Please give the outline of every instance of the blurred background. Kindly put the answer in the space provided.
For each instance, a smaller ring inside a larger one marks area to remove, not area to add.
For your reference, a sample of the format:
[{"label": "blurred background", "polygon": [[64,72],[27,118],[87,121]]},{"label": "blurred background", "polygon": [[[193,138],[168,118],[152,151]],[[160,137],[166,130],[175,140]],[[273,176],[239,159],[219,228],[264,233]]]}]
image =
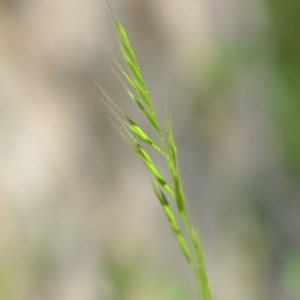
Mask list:
[{"label": "blurred background", "polygon": [[[109,52],[115,53],[117,47],[101,0],[0,0],[0,300],[173,300],[196,299],[193,280],[152,191],[150,178],[142,165],[111,125],[107,118],[100,91],[91,80],[92,75],[101,84],[112,99],[147,129],[146,121],[136,111],[107,63]],[[130,36],[155,105],[162,117],[165,100],[171,111],[184,185],[191,209],[200,229],[206,253],[209,275],[215,300],[300,300],[300,19],[300,2],[296,0],[184,0],[116,0],[109,2],[120,17]]]}]

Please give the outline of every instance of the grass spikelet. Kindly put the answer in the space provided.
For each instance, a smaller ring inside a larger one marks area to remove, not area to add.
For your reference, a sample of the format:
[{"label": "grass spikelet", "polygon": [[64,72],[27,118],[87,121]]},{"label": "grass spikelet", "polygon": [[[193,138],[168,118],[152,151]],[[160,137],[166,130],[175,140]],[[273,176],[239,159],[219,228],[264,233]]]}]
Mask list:
[{"label": "grass spikelet", "polygon": [[169,194],[174,197],[174,193],[172,189],[168,184],[157,168],[153,161],[145,150],[140,144],[135,141],[134,140],[135,145],[135,149],[138,154],[147,167],[153,177]]},{"label": "grass spikelet", "polygon": [[[98,84],[105,97],[105,104],[115,126],[120,133],[131,146],[146,166],[154,181],[154,191],[185,259],[191,268],[195,278],[199,300],[212,300],[206,268],[204,254],[200,238],[195,229],[187,210],[187,202],[183,189],[178,164],[177,149],[171,125],[170,118],[166,117],[165,122],[165,132],[162,131],[162,127],[159,122],[143,77],[134,51],[129,40],[127,33],[120,21],[115,18],[113,14],[109,10],[109,16],[113,23],[114,29],[119,46],[122,58],[127,70],[125,70],[115,59],[113,63],[123,78],[126,90],[130,99],[147,119],[154,130],[157,134],[158,143],[153,139],[139,125],[116,106]],[[149,151],[147,151],[144,145],[154,149],[158,154],[162,156],[169,170],[171,185],[168,181],[162,174],[154,162]],[[175,205],[171,206],[168,199],[173,200]]]},{"label": "grass spikelet", "polygon": [[164,153],[162,149],[143,131],[136,123],[127,116],[125,116],[126,119],[128,123],[127,124],[130,130],[139,138],[144,142],[157,151],[162,155],[164,155]]},{"label": "grass spikelet", "polygon": [[192,264],[192,261],[188,245],[180,229],[179,225],[175,216],[164,193],[163,192],[159,187],[154,187],[154,189],[156,196],[161,204],[166,217],[175,235],[183,254],[190,265]]}]

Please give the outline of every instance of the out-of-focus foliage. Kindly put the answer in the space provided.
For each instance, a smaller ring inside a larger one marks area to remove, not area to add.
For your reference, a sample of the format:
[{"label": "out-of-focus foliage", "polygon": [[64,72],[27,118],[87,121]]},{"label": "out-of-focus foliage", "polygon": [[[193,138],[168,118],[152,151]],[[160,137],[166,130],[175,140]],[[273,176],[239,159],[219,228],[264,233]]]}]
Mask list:
[{"label": "out-of-focus foliage", "polygon": [[284,266],[283,267],[283,273],[282,271],[283,280],[286,286],[289,290],[291,294],[292,294],[296,297],[300,297],[300,284],[299,286],[300,278],[300,251],[298,250],[297,252],[287,255]]},{"label": "out-of-focus foliage", "polygon": [[132,260],[130,259],[123,261],[118,258],[111,255],[106,256],[105,272],[110,283],[110,292],[107,300],[125,300],[136,299],[155,300],[153,299],[162,300],[179,300],[190,299],[191,297],[183,283],[168,277],[162,269],[159,273],[150,266],[146,261],[140,257]]},{"label": "out-of-focus foliage", "polygon": [[299,178],[300,174],[300,83],[300,45],[299,41],[300,23],[299,13],[300,9],[300,2],[296,0],[265,0],[269,8],[271,25],[271,33],[273,38],[275,57],[278,64],[279,75],[282,82],[282,86],[277,99],[274,99],[275,113],[275,125],[278,131],[282,153],[283,162],[286,169]]}]

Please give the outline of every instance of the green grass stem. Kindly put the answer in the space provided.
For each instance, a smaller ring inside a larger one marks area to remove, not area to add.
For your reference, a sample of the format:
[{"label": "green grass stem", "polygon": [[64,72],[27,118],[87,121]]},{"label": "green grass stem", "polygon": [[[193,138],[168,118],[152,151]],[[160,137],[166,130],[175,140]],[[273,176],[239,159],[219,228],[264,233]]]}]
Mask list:
[{"label": "green grass stem", "polygon": [[[121,56],[125,65],[126,69],[119,64],[115,59],[114,61],[116,68],[120,73],[124,81],[128,95],[134,104],[146,118],[158,136],[159,143],[155,142],[134,120],[118,108],[116,104],[106,95],[101,87],[100,87],[105,96],[104,102],[114,125],[120,133],[132,147],[146,167],[150,173],[154,181],[154,191],[185,259],[191,268],[195,278],[199,300],[212,300],[205,262],[203,247],[199,236],[192,222],[187,210],[187,201],[183,190],[181,178],[178,165],[177,149],[171,125],[170,118],[166,117],[164,127],[162,127],[158,119],[134,51],[129,40],[127,33],[121,22],[110,13],[110,17],[113,22],[114,30],[120,49]],[[164,158],[170,173],[170,184],[162,174],[152,158],[150,153],[145,146],[149,146]],[[174,201],[175,206],[171,206],[168,198]]]}]

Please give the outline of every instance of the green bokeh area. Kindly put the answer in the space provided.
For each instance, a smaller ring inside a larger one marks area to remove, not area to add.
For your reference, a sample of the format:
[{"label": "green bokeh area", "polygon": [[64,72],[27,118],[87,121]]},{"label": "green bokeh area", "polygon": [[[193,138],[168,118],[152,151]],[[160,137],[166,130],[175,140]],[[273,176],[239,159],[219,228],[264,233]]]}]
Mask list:
[{"label": "green bokeh area", "polygon": [[129,259],[123,260],[109,255],[106,257],[105,270],[106,277],[109,282],[111,291],[107,300],[122,300],[137,299],[150,300],[154,299],[161,300],[178,300],[193,299],[184,283],[177,280],[162,270],[159,272],[157,268],[153,268],[146,261],[140,257],[133,259]]},{"label": "green bokeh area", "polygon": [[282,90],[276,102],[275,108],[276,112],[275,123],[282,149],[282,160],[285,168],[299,178],[300,176],[300,54],[300,44],[299,40],[300,26],[300,20],[299,16],[300,8],[300,2],[296,0],[289,0],[285,1],[279,0],[272,1],[266,0],[267,6],[269,8],[272,34],[274,42],[274,49],[279,70],[279,75],[282,82]]},{"label": "green bokeh area", "polygon": [[298,252],[294,252],[287,256],[286,260],[283,267],[282,276],[283,281],[286,288],[296,297],[300,297],[300,250],[296,251]]}]

